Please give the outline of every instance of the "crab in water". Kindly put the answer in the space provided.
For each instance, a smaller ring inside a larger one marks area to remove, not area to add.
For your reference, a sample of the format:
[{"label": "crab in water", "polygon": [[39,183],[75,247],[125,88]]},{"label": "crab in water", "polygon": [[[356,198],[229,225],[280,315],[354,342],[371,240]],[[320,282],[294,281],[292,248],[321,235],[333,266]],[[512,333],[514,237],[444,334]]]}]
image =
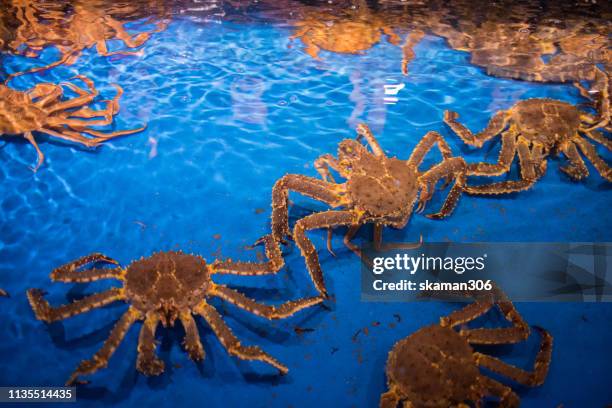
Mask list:
[{"label": "crab in water", "polygon": [[[150,38],[151,34],[164,30],[166,26],[166,22],[160,21],[156,22],[156,28],[151,31],[144,31],[132,36],[125,28],[126,21],[121,21],[111,15],[123,14],[133,12],[134,7],[128,4],[124,5],[115,5],[107,9],[108,5],[87,1],[75,1],[72,5],[72,13],[68,14],[61,10],[39,13],[38,8],[47,9],[48,5],[43,6],[39,5],[34,9],[30,10],[30,2],[25,2],[26,12],[18,13],[23,26],[19,28],[25,31],[14,42],[13,48],[20,49],[25,47],[27,56],[37,56],[46,46],[55,46],[61,54],[59,60],[47,65],[11,74],[6,81],[21,75],[44,71],[63,64],[71,65],[76,62],[84,50],[95,47],[98,54],[102,56],[123,55],[142,56],[142,49],[135,51],[122,50],[110,52],[107,44],[107,40],[120,40],[127,48],[134,49],[140,47]],[[36,17],[40,14],[41,18]]]},{"label": "crab in water", "polygon": [[[337,10],[329,11],[314,10],[306,12],[305,17],[300,21],[296,23],[296,30],[289,40],[301,39],[305,46],[305,52],[315,59],[319,59],[320,49],[336,53],[349,54],[361,54],[380,42],[383,35],[387,36],[389,42],[393,45],[400,45],[401,41],[400,37],[389,24],[388,19],[372,11],[365,1],[360,1],[356,11]],[[402,73],[407,74],[407,65],[415,56],[413,48],[425,34],[419,30],[415,30],[407,36],[402,48],[404,56],[402,63]]]},{"label": "crab in water", "polygon": [[578,81],[574,84],[579,90],[582,96],[591,101],[593,106],[597,110],[599,117],[596,124],[591,126],[590,129],[609,126],[610,122],[611,101],[610,101],[612,92],[611,89],[610,77],[607,71],[606,72],[596,67],[594,79],[589,89],[585,88]]},{"label": "crab in water", "polygon": [[474,135],[471,131],[457,121],[458,114],[451,111],[445,111],[444,121],[466,144],[481,148],[485,142],[501,134],[501,149],[497,163],[473,163],[468,165],[467,175],[484,176],[497,176],[508,173],[516,155],[518,155],[521,174],[520,180],[505,181],[476,186],[466,186],[464,191],[473,194],[500,194],[521,191],[530,188],[546,171],[547,159],[550,155],[562,152],[570,161],[569,165],[564,166],[560,169],[573,179],[579,180],[588,176],[589,172],[580,154],[579,150],[587,157],[604,179],[612,182],[612,173],[609,166],[597,153],[595,147],[582,136],[582,134],[612,150],[612,142],[592,127],[599,123],[598,118],[581,111],[577,107],[566,102],[550,99],[528,99],[519,102],[506,111],[497,112],[483,131]]},{"label": "crab in water", "polygon": [[[179,320],[185,331],[184,346],[190,358],[195,361],[203,360],[205,354],[193,315],[199,315],[207,322],[229,354],[244,360],[256,360],[270,364],[284,374],[288,372],[288,368],[256,346],[244,346],[232,332],[209,301],[213,298],[218,298],[266,319],[278,319],[290,316],[301,310],[322,302],[322,297],[314,297],[291,301],[275,306],[261,304],[225,285],[214,283],[212,279],[213,274],[259,275],[276,273],[282,264],[281,255],[270,238],[266,238],[266,252],[269,260],[265,263],[219,261],[209,264],[200,256],[173,251],[155,253],[151,256],[134,261],[126,268],[119,267],[117,261],[101,254],[92,254],[55,269],[51,274],[51,280],[70,283],[92,282],[101,279],[116,279],[122,283],[122,288],[114,287],[104,292],[94,294],[66,305],[51,307],[39,289],[29,289],[28,298],[37,318],[48,323],[58,321],[118,301],[129,303],[129,309],[124,313],[99,351],[89,360],[82,361],[66,383],[71,385],[77,381],[79,376],[92,374],[99,369],[107,366],[108,361],[132,325],[139,320],[143,321],[138,342],[137,370],[146,375],[160,375],[164,370],[164,364],[155,354],[156,345],[155,330],[160,323],[165,327],[173,326]],[[112,268],[92,268],[79,271],[83,266],[101,263],[117,265]]]},{"label": "crab in water", "polygon": [[[110,139],[143,131],[144,127],[130,130],[117,131],[108,133],[92,129],[91,126],[102,126],[112,124],[114,115],[119,111],[119,99],[123,92],[121,86],[114,85],[118,92],[112,100],[105,100],[106,107],[98,111],[86,106],[94,101],[99,94],[92,81],[82,76],[76,76],[88,86],[87,91],[71,83],[63,83],[59,85],[48,83],[41,83],[26,91],[19,91],[0,84],[0,135],[21,135],[36,148],[38,156],[37,165],[32,170],[36,171],[44,161],[44,156],[35,139],[33,132],[41,132],[57,138],[80,144],[89,147],[95,147]],[[67,87],[78,95],[74,98],[62,100],[63,92],[62,85]],[[87,134],[92,137],[86,137],[82,135]]]},{"label": "crab in water", "polygon": [[[285,237],[289,235],[288,208],[288,192],[295,191],[326,204],[335,209],[309,215],[297,221],[294,227],[292,236],[305,259],[309,273],[318,291],[323,295],[327,293],[316,249],[306,235],[308,230],[341,226],[350,227],[344,238],[345,245],[361,257],[361,250],[350,242],[361,226],[370,223],[374,223],[374,248],[380,248],[382,237],[382,228],[387,225],[402,229],[410,219],[417,196],[420,196],[417,212],[422,210],[431,198],[437,182],[444,177],[447,181],[456,180],[440,212],[427,215],[431,218],[442,218],[451,213],[455,206],[462,190],[466,164],[462,158],[451,156],[451,150],[440,134],[433,132],[428,132],[417,145],[408,161],[386,156],[370,130],[364,123],[356,127],[360,138],[365,138],[371,148],[371,152],[357,140],[346,139],[340,142],[337,159],[327,153],[316,160],[315,166],[324,180],[297,174],[287,174],[275,183],[272,195],[272,235],[276,243],[283,243]],[[425,156],[437,143],[444,160],[426,171],[418,170]],[[330,172],[331,167],[347,180],[336,184]]]},{"label": "crab in water", "polygon": [[[481,400],[486,397],[496,397],[500,399],[500,407],[518,407],[520,403],[518,395],[508,386],[481,373],[479,367],[508,378],[519,384],[534,387],[543,384],[547,375],[552,353],[552,336],[544,329],[536,327],[541,337],[540,347],[536,357],[533,371],[529,372],[504,362],[497,358],[475,351],[471,345],[513,344],[526,340],[531,331],[512,304],[500,290],[476,297],[476,301],[440,320],[440,324],[436,324],[422,328],[396,343],[389,354],[386,368],[388,391],[381,395],[380,408],[396,408],[401,402],[407,408],[465,406],[467,402],[481,407]],[[512,323],[512,327],[498,328],[463,328],[456,332],[454,328],[472,321],[488,312],[496,305],[507,320]]]}]

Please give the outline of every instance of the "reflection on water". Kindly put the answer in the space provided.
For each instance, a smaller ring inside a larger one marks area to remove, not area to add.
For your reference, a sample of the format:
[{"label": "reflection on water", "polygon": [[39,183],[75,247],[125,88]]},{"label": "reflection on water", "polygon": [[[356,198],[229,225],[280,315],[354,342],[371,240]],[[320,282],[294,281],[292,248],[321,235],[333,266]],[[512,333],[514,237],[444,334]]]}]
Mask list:
[{"label": "reflection on water", "polygon": [[[595,79],[595,65],[600,64],[607,70],[611,60],[609,41],[612,14],[607,4],[582,4],[576,7],[557,2],[553,3],[500,1],[483,7],[468,0],[441,2],[400,1],[310,2],[260,0],[252,2],[142,0],[137,2],[73,1],[48,2],[37,0],[4,0],[0,22],[0,46],[4,51],[35,58],[46,47],[56,47],[62,55],[55,65],[73,63],[84,48],[95,47],[100,55],[125,54],[138,55],[140,51],[128,50],[142,46],[153,32],[162,30],[171,15],[198,15],[204,21],[215,19],[242,21],[257,18],[292,26],[292,42],[302,41],[304,52],[315,58],[321,58],[321,51],[357,54],[366,52],[384,39],[403,48],[402,72],[407,75],[409,62],[414,58],[414,48],[426,33],[444,37],[452,48],[470,53],[471,62],[486,69],[488,74],[501,77],[543,82],[569,82]],[[120,40],[126,49],[109,52],[107,40]],[[146,27],[127,29],[126,24],[137,20]]]},{"label": "reflection on water", "polygon": [[[118,55],[142,55],[142,50],[136,51],[119,50],[110,52],[108,47],[107,40],[120,40],[127,49],[135,49],[141,46],[149,39],[151,34],[165,28],[165,22],[161,20],[165,14],[163,3],[156,0],[131,4],[97,1],[70,1],[49,3],[40,1],[16,0],[5,9],[5,21],[14,18],[18,23],[16,29],[3,40],[3,47],[12,53],[29,57],[38,57],[46,47],[55,47],[60,53],[59,60],[51,64],[11,75],[15,76],[45,70],[62,64],[71,65],[76,61],[84,49],[95,47],[99,55],[105,56]],[[130,34],[125,26],[128,22],[144,18],[144,24],[154,23],[154,29],[140,31],[135,34]]]}]

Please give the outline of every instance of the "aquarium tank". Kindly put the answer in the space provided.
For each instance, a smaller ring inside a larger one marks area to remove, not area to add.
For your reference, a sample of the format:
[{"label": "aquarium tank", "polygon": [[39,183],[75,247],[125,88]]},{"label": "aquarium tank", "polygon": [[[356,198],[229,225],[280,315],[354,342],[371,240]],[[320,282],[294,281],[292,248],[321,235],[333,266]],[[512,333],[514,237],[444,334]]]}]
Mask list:
[{"label": "aquarium tank", "polygon": [[0,406],[159,407],[606,407],[612,404],[610,365],[612,358],[612,229],[611,6],[607,1],[332,0],[0,0]]}]

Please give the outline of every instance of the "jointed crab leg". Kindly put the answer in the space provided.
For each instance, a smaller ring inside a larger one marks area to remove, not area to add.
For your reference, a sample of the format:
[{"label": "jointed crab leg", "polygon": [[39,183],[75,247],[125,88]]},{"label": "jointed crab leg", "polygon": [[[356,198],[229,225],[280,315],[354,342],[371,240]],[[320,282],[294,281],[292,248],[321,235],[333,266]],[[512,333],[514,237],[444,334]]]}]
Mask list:
[{"label": "jointed crab leg", "polygon": [[[311,241],[306,237],[305,232],[313,229],[328,228],[336,226],[359,226],[360,223],[355,214],[348,211],[327,211],[313,214],[298,220],[294,227],[294,239],[302,254],[305,259],[308,271],[316,288],[322,295],[327,296],[323,275],[319,262],[317,251]],[[345,236],[345,243],[350,242],[350,238],[347,240]]]},{"label": "jointed crab leg", "polygon": [[183,311],[179,317],[181,322],[185,330],[184,346],[190,358],[195,361],[201,361],[205,356],[204,348],[203,348],[195,321],[192,315],[189,311]]},{"label": "jointed crab leg", "polygon": [[491,295],[481,298],[476,298],[474,303],[472,303],[459,310],[452,313],[446,317],[442,318],[440,324],[443,326],[455,327],[473,320],[485,314],[496,304],[504,316],[514,326],[506,328],[491,328],[463,329],[459,332],[470,344],[503,344],[516,343],[525,340],[529,335],[529,327],[503,292],[496,288]]},{"label": "jointed crab leg", "polygon": [[281,374],[286,374],[289,369],[273,357],[266,353],[260,348],[256,346],[243,346],[231,330],[222,319],[221,315],[211,306],[203,301],[193,310],[205,319],[230,355],[236,356],[245,360],[258,360],[269,364],[278,369]]},{"label": "jointed crab leg", "polygon": [[599,131],[595,130],[591,130],[585,132],[586,135],[593,140],[601,144],[609,150],[612,150],[612,140],[609,139],[603,136]]},{"label": "jointed crab leg", "polygon": [[509,171],[517,151],[516,140],[516,133],[512,128],[510,130],[503,132],[501,136],[501,147],[497,163],[485,163],[487,162],[468,164],[468,175],[481,176],[499,176]]},{"label": "jointed crab leg", "polygon": [[356,130],[358,134],[357,140],[359,140],[362,136],[370,146],[375,156],[385,156],[384,152],[380,146],[378,141],[372,133],[370,129],[366,124],[361,123],[357,126]]},{"label": "jointed crab leg", "polygon": [[480,147],[487,141],[503,131],[507,125],[508,119],[508,115],[506,111],[499,111],[493,116],[484,130],[474,135],[470,130],[456,120],[460,116],[455,112],[449,111],[445,111],[444,116],[444,121],[465,143],[473,146]]},{"label": "jointed crab leg", "polygon": [[548,332],[543,329],[536,327],[542,337],[539,351],[536,357],[533,372],[529,372],[506,363],[494,357],[480,353],[474,353],[478,365],[486,368],[496,373],[509,378],[518,383],[532,387],[542,385],[546,377],[550,363],[552,351],[552,337]]},{"label": "jointed crab leg", "polygon": [[94,354],[91,360],[83,360],[68,380],[66,386],[76,383],[79,376],[92,374],[99,369],[107,366],[108,361],[119,345],[127,333],[129,329],[140,317],[140,313],[133,308],[131,306],[113,328],[109,336],[100,350]]},{"label": "jointed crab leg", "polygon": [[402,63],[402,71],[403,75],[408,75],[408,64],[414,59],[415,55],[414,48],[421,40],[424,37],[425,33],[419,30],[415,30],[410,33],[406,38],[404,45],[402,47],[403,56]]},{"label": "jointed crab leg", "polygon": [[583,153],[589,160],[604,179],[612,182],[612,170],[603,159],[600,158],[592,144],[585,140],[579,137],[575,137],[574,141],[578,146]]},{"label": "jointed crab leg", "polygon": [[504,385],[497,381],[485,376],[478,376],[478,381],[483,385],[488,395],[497,397],[500,399],[499,403],[499,407],[520,407],[520,399],[516,393],[508,386]]},{"label": "jointed crab leg", "polygon": [[45,157],[41,150],[40,149],[34,137],[31,132],[26,132],[25,131],[24,136],[29,143],[33,145],[37,153],[37,157],[38,157],[36,166],[32,170],[36,172],[40,166],[41,166],[44,161]]},{"label": "jointed crab leg", "polygon": [[84,137],[79,133],[66,129],[62,129],[61,132],[57,131],[47,128],[42,128],[40,131],[56,137],[60,139],[66,140],[74,143],[79,143],[87,147],[96,147],[100,142],[101,140],[91,139]]},{"label": "jointed crab leg", "polygon": [[441,209],[438,213],[431,214],[427,214],[428,218],[436,219],[443,218],[450,214],[454,209],[464,188],[466,164],[462,158],[457,157],[453,157],[442,162],[434,166],[419,177],[419,181],[423,187],[420,194],[419,204],[416,211],[422,211],[427,203],[432,197],[436,184],[445,176],[449,179],[456,178],[455,183],[448,195]]},{"label": "jointed crab leg", "polygon": [[448,159],[452,156],[452,152],[449,146],[443,137],[438,132],[430,131],[419,141],[408,160],[408,165],[413,165],[417,167],[421,164],[426,155],[433,147],[437,143],[439,149],[444,159]]},{"label": "jointed crab leg", "polygon": [[164,369],[164,362],[157,357],[155,352],[157,344],[155,338],[155,332],[159,322],[159,316],[155,313],[148,313],[144,321],[139,334],[138,345],[137,349],[138,353],[136,367],[142,373],[146,375],[158,375],[162,373]]},{"label": "jointed crab leg", "polygon": [[560,167],[560,169],[574,179],[579,180],[588,177],[589,173],[588,169],[578,151],[575,144],[571,142],[567,142],[565,146],[561,147],[563,152],[570,161],[570,165],[566,166]]},{"label": "jointed crab leg", "polygon": [[216,284],[211,291],[211,295],[218,297],[240,308],[248,311],[258,316],[270,319],[280,319],[290,316],[299,311],[308,307],[321,303],[323,299],[319,297],[306,298],[295,301],[291,301],[278,305],[265,305],[258,303],[239,292],[222,285]]},{"label": "jointed crab leg", "polygon": [[117,261],[101,253],[92,253],[94,254],[87,255],[54,269],[51,273],[51,279],[56,281],[71,282],[86,282],[86,280],[81,280],[81,277],[89,275],[87,271],[77,272],[77,269],[91,263],[103,262],[118,265]]},{"label": "jointed crab leg", "polygon": [[281,269],[284,264],[284,260],[280,248],[274,241],[271,235],[265,235],[260,241],[264,242],[265,246],[265,251],[268,262],[264,263],[246,262],[241,262],[229,260],[221,261],[216,261],[213,265],[212,273],[240,275],[261,275],[277,273]]},{"label": "jointed crab leg", "polygon": [[111,132],[107,133],[93,130],[88,128],[78,128],[77,130],[106,140],[109,139],[119,137],[136,133],[143,131],[147,126],[143,126],[135,129]]},{"label": "jointed crab leg", "polygon": [[272,236],[276,242],[281,242],[285,236],[289,235],[288,208],[288,195],[290,190],[301,193],[306,196],[323,202],[331,206],[336,206],[340,198],[336,191],[342,190],[342,185],[330,183],[310,177],[299,175],[288,174],[284,176],[274,184],[272,195]]},{"label": "jointed crab leg", "polygon": [[329,169],[331,168],[338,172],[342,177],[347,177],[347,174],[344,173],[337,159],[330,154],[324,154],[315,160],[314,165],[315,168],[325,182],[329,182],[336,183]]},{"label": "jointed crab leg", "polygon": [[29,301],[33,309],[37,319],[49,323],[64,319],[79,314],[104,306],[119,300],[124,300],[125,296],[122,289],[112,288],[104,292],[96,293],[68,304],[56,307],[51,307],[48,301],[43,298],[43,291],[36,289],[30,289],[27,293]]}]

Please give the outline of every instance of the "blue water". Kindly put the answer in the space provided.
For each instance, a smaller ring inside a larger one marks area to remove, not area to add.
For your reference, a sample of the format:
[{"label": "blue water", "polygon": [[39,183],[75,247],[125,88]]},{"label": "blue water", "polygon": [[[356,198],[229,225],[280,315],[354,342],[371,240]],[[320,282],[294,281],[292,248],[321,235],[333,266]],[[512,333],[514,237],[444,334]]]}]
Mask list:
[{"label": "blue water", "polygon": [[[483,152],[465,148],[441,121],[444,109],[454,109],[469,128],[480,130],[494,112],[529,97],[550,97],[575,103],[584,102],[572,85],[539,85],[490,77],[469,63],[469,55],[449,49],[442,38],[426,37],[417,47],[408,77],[400,75],[401,50],[383,41],[359,57],[322,52],[320,62],[303,53],[299,40],[288,47],[291,28],[266,24],[207,23],[179,17],[145,44],[145,57],[102,57],[88,50],[75,65],[17,79],[11,85],[22,90],[40,81],[60,82],[80,72],[94,79],[105,98],[115,93],[110,83],[120,83],[125,88],[117,129],[149,124],[145,132],[108,143],[93,152],[41,137],[46,162],[36,174],[27,168],[35,161],[35,151],[26,143],[12,139],[0,140],[0,285],[13,296],[0,300],[0,385],[61,385],[80,361],[91,356],[100,346],[126,306],[115,305],[47,326],[34,318],[23,292],[30,287],[44,287],[52,304],[60,304],[106,287],[107,283],[73,286],[49,282],[48,273],[56,266],[91,252],[103,252],[124,264],[154,251],[179,248],[201,254],[210,260],[220,256],[254,260],[254,252],[244,248],[269,231],[270,195],[273,182],[285,173],[317,175],[311,164],[321,153],[334,153],[340,139],[354,136],[354,125],[367,121],[388,153],[406,159],[421,136],[431,129],[443,133],[456,153],[466,154],[469,161],[496,160],[498,145]],[[339,257],[320,251],[329,290],[334,296],[329,311],[317,306],[285,321],[269,322],[219,303],[219,309],[242,343],[259,345],[291,368],[287,377],[276,377],[273,369],[262,364],[241,362],[228,356],[207,326],[200,324],[207,357],[202,364],[194,364],[181,349],[182,328],[158,331],[160,357],[166,361],[166,372],[158,378],[146,378],[135,371],[137,328],[131,330],[107,368],[88,378],[93,383],[77,391],[82,406],[186,406],[205,402],[210,406],[298,407],[321,406],[376,406],[385,386],[384,366],[389,349],[397,341],[460,306],[446,303],[372,304],[359,302],[359,260],[341,245],[343,229],[336,230],[333,243]],[[417,214],[403,231],[384,231],[387,239],[417,240],[421,233],[427,241],[611,241],[612,233],[609,212],[611,189],[594,171],[585,183],[570,182],[558,169],[559,161],[551,160],[546,176],[532,190],[519,195],[495,198],[463,197],[451,218],[436,222]],[[531,390],[515,386],[525,406],[601,407],[612,400],[609,376],[612,304],[517,304],[528,323],[546,327],[556,339],[550,373],[544,386]],[[287,247],[287,267],[273,277],[231,279],[232,284],[261,301],[272,303],[314,294],[298,250]],[[485,349],[511,363],[528,368],[537,350],[536,335],[523,345]],[[5,56],[3,63],[9,72],[56,60],[58,54],[51,48],[37,61]],[[292,219],[324,206],[295,195]],[[405,83],[395,106],[382,102],[384,84]],[[324,248],[324,230],[310,234],[318,248]],[[427,210],[433,211],[442,203],[439,196]],[[297,335],[294,328],[314,329]],[[370,238],[368,228],[359,237]]]}]

